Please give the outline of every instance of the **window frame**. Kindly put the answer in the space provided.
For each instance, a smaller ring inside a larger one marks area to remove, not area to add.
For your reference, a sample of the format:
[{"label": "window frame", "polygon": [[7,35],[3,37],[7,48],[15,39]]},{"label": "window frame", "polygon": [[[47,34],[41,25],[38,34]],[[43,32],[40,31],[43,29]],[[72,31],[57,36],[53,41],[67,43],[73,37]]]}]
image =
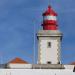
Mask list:
[{"label": "window frame", "polygon": [[51,48],[51,42],[47,42],[47,47],[50,48]]}]

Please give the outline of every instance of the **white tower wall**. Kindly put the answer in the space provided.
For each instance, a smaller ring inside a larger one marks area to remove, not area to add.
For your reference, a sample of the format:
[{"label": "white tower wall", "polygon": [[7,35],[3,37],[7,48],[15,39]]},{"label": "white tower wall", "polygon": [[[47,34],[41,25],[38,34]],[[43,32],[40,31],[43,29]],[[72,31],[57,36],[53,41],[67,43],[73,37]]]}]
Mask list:
[{"label": "white tower wall", "polygon": [[40,32],[39,30],[37,37],[38,35],[38,63],[41,64],[46,64],[51,62],[51,64],[58,64],[60,61],[60,57],[61,59],[60,55],[60,51],[61,37],[61,33],[58,31],[57,30],[53,31],[45,30],[41,30]]}]

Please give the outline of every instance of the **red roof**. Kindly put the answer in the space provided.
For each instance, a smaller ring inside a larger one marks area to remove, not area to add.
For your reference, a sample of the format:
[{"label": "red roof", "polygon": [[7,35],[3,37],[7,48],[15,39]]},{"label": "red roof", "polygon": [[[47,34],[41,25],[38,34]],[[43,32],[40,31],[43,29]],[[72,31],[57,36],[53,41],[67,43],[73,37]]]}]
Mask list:
[{"label": "red roof", "polygon": [[27,64],[29,63],[25,61],[20,58],[16,57],[16,58],[10,61],[9,63],[14,64],[18,64],[16,63],[21,64]]},{"label": "red roof", "polygon": [[71,65],[75,65],[75,62],[72,62]]},{"label": "red roof", "polygon": [[43,13],[43,17],[44,16],[50,15],[57,16],[57,13],[50,7],[52,6],[48,6],[48,9]]}]

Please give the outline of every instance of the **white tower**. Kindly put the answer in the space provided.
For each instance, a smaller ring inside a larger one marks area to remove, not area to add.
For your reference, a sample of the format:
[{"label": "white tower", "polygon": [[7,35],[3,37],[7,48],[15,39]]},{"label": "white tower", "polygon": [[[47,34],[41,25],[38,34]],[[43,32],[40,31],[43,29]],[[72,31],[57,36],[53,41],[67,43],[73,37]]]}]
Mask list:
[{"label": "white tower", "polygon": [[62,34],[58,29],[58,27],[56,17],[57,15],[49,5],[48,8],[43,14],[43,22],[42,27],[43,25],[43,30],[41,30],[37,33],[38,43],[38,64],[60,64],[61,62],[61,56],[60,58],[61,51],[60,53],[61,47],[60,49],[61,45]]}]

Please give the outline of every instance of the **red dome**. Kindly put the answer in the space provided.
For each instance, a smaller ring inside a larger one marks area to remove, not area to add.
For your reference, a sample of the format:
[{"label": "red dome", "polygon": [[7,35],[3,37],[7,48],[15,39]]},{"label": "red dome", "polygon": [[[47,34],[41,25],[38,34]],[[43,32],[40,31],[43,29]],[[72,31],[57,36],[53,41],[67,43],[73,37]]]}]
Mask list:
[{"label": "red dome", "polygon": [[57,16],[57,13],[50,7],[52,6],[48,6],[48,9],[43,13],[43,17],[44,16],[50,15]]},{"label": "red dome", "polygon": [[56,18],[57,14],[51,7],[52,6],[48,6],[48,8],[43,14],[44,18],[43,16],[43,22],[42,27],[43,25],[43,30],[57,30],[58,28],[57,22]]}]

